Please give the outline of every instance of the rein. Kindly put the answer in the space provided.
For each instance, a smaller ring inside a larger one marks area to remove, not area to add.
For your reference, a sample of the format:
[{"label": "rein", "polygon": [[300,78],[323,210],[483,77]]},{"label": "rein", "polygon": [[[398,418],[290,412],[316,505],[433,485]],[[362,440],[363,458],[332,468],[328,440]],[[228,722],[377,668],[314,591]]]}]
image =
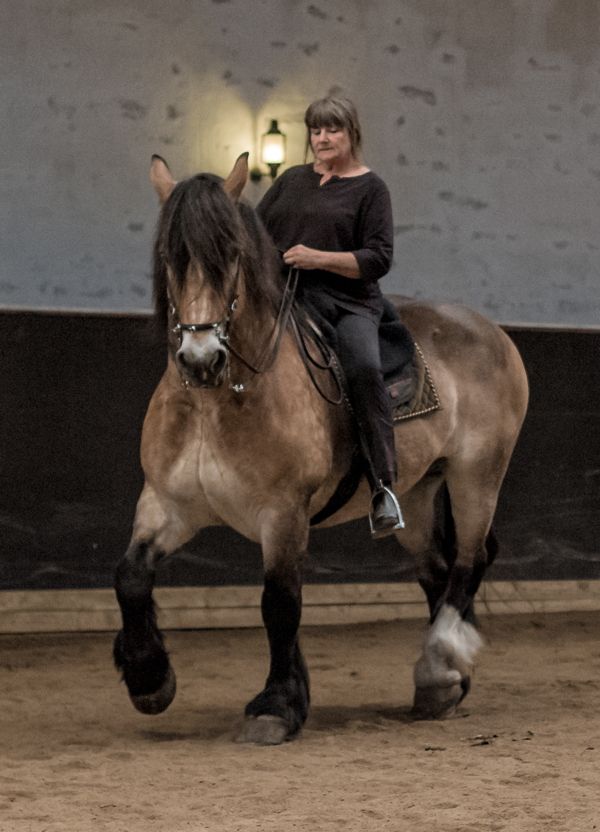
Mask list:
[{"label": "rein", "polygon": [[[223,344],[236,358],[255,374],[261,374],[267,371],[273,364],[278,353],[283,333],[286,329],[291,315],[297,287],[299,272],[297,268],[290,267],[279,310],[274,326],[264,351],[264,357],[259,361],[258,366],[253,365],[226,340]],[[269,344],[273,341],[272,345],[269,352]]]},{"label": "rein", "polygon": [[[324,363],[320,363],[317,359],[312,356],[306,342],[306,334],[294,316],[292,318],[292,323],[301,358],[311,381],[316,390],[323,399],[334,406],[339,406],[344,400],[352,413],[353,409],[345,391],[345,386],[341,370],[336,356],[333,350],[329,347],[316,327],[311,326],[313,340],[320,352]],[[312,367],[322,371],[328,371],[334,378],[338,391],[338,396],[334,399],[329,397],[319,385]]]}]

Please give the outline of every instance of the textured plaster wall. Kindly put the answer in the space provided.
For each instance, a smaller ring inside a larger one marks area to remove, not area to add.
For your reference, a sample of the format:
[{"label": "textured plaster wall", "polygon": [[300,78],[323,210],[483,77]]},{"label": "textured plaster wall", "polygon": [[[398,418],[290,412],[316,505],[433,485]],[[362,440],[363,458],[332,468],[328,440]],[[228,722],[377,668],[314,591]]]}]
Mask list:
[{"label": "textured plaster wall", "polygon": [[[161,153],[179,177],[207,169],[225,176],[238,153],[255,149],[257,137],[276,117],[287,134],[289,164],[303,160],[302,114],[309,100],[339,88],[355,99],[364,123],[366,161],[387,181],[393,196],[395,219],[395,266],[383,284],[388,291],[467,302],[499,321],[597,326],[600,313],[600,2],[593,0],[177,0],[0,0],[1,153],[0,164],[0,305],[105,310],[148,310],[152,304],[148,268],[157,204],[147,179],[150,154]],[[245,194],[254,203],[265,186],[250,184]]]}]

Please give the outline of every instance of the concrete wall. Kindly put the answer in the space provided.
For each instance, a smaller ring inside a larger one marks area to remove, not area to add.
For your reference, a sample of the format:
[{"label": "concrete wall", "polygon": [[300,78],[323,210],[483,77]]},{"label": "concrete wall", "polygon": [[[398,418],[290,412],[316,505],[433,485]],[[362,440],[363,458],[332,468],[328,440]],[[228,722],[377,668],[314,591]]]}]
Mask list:
[{"label": "concrete wall", "polygon": [[[155,151],[166,157],[177,177],[208,169],[225,176],[238,153],[255,149],[257,137],[275,117],[289,137],[289,164],[303,160],[302,111],[310,100],[338,87],[355,99],[364,123],[367,162],[385,178],[393,194],[396,230],[395,264],[384,288],[409,294],[464,301],[500,321],[595,326],[600,318],[600,2],[594,0],[210,0],[0,0],[1,146],[0,207],[1,213],[0,306],[144,311],[150,308],[149,258],[157,203],[147,181],[149,157]],[[248,186],[247,196],[255,202],[264,184]]]}]

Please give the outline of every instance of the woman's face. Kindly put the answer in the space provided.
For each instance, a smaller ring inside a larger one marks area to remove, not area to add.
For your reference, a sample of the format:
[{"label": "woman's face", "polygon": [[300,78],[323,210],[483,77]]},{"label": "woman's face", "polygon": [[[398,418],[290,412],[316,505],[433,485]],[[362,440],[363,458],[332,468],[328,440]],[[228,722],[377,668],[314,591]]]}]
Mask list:
[{"label": "woman's face", "polygon": [[350,137],[347,129],[335,126],[323,126],[310,128],[310,142],[316,161],[329,165],[333,163],[345,162],[352,158],[352,153]]}]

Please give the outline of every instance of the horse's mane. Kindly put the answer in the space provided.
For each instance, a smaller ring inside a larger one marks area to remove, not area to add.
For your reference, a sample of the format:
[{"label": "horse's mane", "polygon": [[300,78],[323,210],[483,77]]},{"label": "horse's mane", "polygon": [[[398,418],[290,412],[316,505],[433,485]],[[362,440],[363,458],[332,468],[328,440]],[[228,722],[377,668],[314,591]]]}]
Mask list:
[{"label": "horse's mane", "polygon": [[257,308],[264,308],[265,304],[275,313],[281,301],[282,287],[277,253],[273,244],[251,206],[244,202],[235,203],[223,190],[221,178],[203,173],[177,184],[161,210],[156,231],[153,258],[154,303],[158,322],[166,326],[168,314],[167,265],[171,268],[172,273],[179,286],[183,286],[190,263],[198,265],[205,279],[218,296],[225,300],[226,287],[229,283],[236,258],[240,257],[240,266],[245,278],[246,299]]}]

